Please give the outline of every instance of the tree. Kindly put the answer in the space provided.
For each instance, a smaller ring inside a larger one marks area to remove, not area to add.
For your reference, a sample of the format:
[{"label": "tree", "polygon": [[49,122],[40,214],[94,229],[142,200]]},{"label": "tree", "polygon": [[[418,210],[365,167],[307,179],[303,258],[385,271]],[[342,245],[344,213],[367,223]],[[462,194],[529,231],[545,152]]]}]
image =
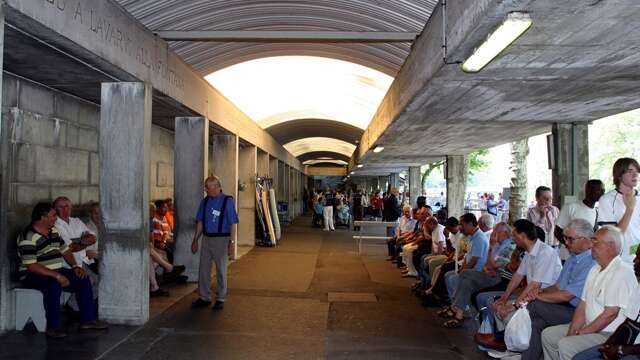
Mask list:
[{"label": "tree", "polygon": [[513,174],[511,180],[511,193],[509,199],[509,223],[512,223],[519,219],[526,217],[525,211],[527,208],[526,199],[527,201],[527,156],[529,151],[528,148],[528,138],[526,138],[521,140],[513,142],[511,145],[511,162],[510,169]]},{"label": "tree", "polygon": [[[490,153],[488,149],[481,149],[470,154],[467,158],[468,176],[473,175],[476,171],[480,171],[486,168],[490,163],[486,160],[486,156]],[[445,164],[446,160],[442,160],[428,164],[424,168],[422,175],[422,186],[423,192],[427,187],[427,181],[429,177],[433,171],[440,168]]]}]

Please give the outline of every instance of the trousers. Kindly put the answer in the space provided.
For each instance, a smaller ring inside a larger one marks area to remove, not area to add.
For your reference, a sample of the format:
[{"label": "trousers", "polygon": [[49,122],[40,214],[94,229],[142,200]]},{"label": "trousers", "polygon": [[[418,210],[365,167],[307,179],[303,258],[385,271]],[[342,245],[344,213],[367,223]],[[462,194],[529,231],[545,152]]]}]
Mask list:
[{"label": "trousers", "polygon": [[324,230],[335,230],[334,223],[333,206],[324,206],[323,208],[324,226]]},{"label": "trousers", "polygon": [[53,278],[29,273],[23,281],[25,287],[38,290],[42,292],[46,318],[47,322],[47,328],[51,330],[59,330],[62,326],[60,300],[62,291],[75,293],[80,313],[81,320],[84,322],[97,320],[96,310],[91,283],[89,277],[79,278],[72,269],[60,269],[57,271],[69,280],[70,285],[64,288]]},{"label": "trousers", "polygon": [[216,301],[224,302],[227,292],[227,286],[228,252],[230,237],[211,237],[203,236],[200,252],[199,277],[198,286],[200,298],[207,301],[212,301],[211,278],[211,273],[212,265],[215,264],[216,268]]},{"label": "trousers", "polygon": [[547,327],[542,333],[542,345],[545,360],[571,360],[575,355],[596,345],[603,344],[611,334],[603,332],[588,334],[584,335],[566,336],[569,328],[569,324]]},{"label": "trousers", "polygon": [[535,300],[528,304],[527,307],[531,320],[531,325],[532,329],[530,341],[528,349],[522,353],[522,360],[538,360],[543,356],[541,335],[543,330],[547,327],[570,323],[576,308],[567,303],[560,304],[543,302],[545,301]]}]

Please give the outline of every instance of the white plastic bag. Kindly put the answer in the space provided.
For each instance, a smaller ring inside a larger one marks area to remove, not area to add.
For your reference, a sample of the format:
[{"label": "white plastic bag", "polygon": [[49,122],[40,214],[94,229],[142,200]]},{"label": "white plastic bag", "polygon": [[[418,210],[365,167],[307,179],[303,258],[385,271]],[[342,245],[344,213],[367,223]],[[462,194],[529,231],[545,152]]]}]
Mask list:
[{"label": "white plastic bag", "polygon": [[504,339],[508,350],[520,352],[524,351],[528,349],[531,335],[531,321],[530,316],[525,304],[520,307],[510,319],[505,329]]}]

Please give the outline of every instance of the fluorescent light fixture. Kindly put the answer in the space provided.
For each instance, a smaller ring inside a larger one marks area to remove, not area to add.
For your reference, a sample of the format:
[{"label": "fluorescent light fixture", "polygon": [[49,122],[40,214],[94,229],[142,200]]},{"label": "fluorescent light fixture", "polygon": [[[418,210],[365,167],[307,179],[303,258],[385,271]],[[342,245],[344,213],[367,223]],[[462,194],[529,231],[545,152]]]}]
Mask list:
[{"label": "fluorescent light fixture", "polygon": [[354,175],[355,173],[356,172],[352,171],[351,170],[350,175]]},{"label": "fluorescent light fixture", "polygon": [[380,146],[376,146],[378,147],[375,147],[373,151],[374,153],[378,153],[384,150],[384,147]]},{"label": "fluorescent light fixture", "polygon": [[476,49],[474,53],[462,64],[462,71],[473,73],[478,72],[496,57],[505,49],[529,29],[533,22],[529,14],[524,12],[512,12],[507,15],[506,20],[494,31],[480,47]]},{"label": "fluorescent light fixture", "polygon": [[358,163],[357,168],[361,168],[365,165],[362,164],[359,164]]}]

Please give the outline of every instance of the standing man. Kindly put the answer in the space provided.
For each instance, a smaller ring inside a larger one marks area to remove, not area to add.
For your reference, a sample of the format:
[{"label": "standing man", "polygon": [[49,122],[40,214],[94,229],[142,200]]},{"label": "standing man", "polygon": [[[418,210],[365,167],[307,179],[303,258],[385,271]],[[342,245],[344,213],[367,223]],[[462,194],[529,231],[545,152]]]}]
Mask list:
[{"label": "standing man", "polygon": [[324,223],[324,231],[335,231],[334,222],[334,211],[333,213],[335,202],[335,194],[327,187],[324,197],[323,211]]},{"label": "standing man", "polygon": [[[402,214],[402,212],[398,198],[399,194],[398,188],[392,187],[388,196],[386,196],[383,202],[383,221],[390,222],[396,222]],[[387,226],[387,236],[394,236],[397,226]]]},{"label": "standing man", "polygon": [[196,217],[196,230],[192,244],[192,253],[198,253],[198,239],[204,234],[200,255],[199,274],[199,298],[191,304],[193,308],[205,307],[211,304],[211,271],[212,261],[216,266],[217,283],[216,292],[216,299],[213,309],[218,310],[223,309],[227,288],[227,271],[229,254],[234,252],[237,235],[238,216],[235,207],[233,197],[223,193],[220,178],[214,175],[206,178],[204,187],[207,195],[201,202]]},{"label": "standing man", "polygon": [[638,181],[638,174],[640,171],[640,166],[636,160],[631,158],[620,158],[613,164],[613,180],[616,188],[602,196],[599,201],[598,222],[601,225],[605,224],[617,226],[624,234],[621,257],[623,261],[632,264],[640,239],[640,211],[636,204],[640,201],[640,197],[636,189]]},{"label": "standing man", "polygon": [[[604,194],[604,186],[601,180],[594,179],[586,181],[585,188],[585,197],[582,201],[570,203],[563,206],[557,219],[554,232],[555,238],[564,244],[564,237],[563,232],[566,226],[572,221],[576,219],[583,219],[589,222],[594,229],[596,224],[597,211],[595,208],[596,203],[600,197]],[[563,255],[561,252],[561,259]]]},{"label": "standing man", "polygon": [[546,243],[556,249],[559,245],[559,241],[555,238],[554,233],[556,221],[559,215],[559,210],[556,206],[552,205],[552,193],[550,188],[545,186],[539,186],[536,190],[535,195],[536,201],[536,205],[528,210],[527,219],[544,230],[545,234]]}]

